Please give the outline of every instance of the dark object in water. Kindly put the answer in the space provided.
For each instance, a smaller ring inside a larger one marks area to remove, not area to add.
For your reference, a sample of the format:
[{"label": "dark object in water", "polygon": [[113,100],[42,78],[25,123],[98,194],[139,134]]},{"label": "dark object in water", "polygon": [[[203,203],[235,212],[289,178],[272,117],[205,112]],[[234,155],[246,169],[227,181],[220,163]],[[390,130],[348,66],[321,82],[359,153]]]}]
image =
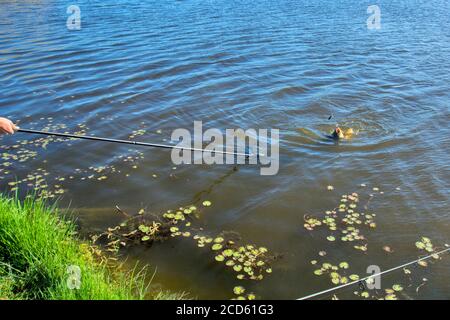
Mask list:
[{"label": "dark object in water", "polygon": [[344,138],[344,134],[342,130],[338,127],[336,127],[331,134],[331,135],[328,136],[332,139],[333,139],[337,140],[342,139]]},{"label": "dark object in water", "polygon": [[347,139],[351,139],[354,134],[355,134],[352,128],[348,128],[345,132],[339,127],[337,126],[330,135],[327,135],[328,138],[336,140]]}]

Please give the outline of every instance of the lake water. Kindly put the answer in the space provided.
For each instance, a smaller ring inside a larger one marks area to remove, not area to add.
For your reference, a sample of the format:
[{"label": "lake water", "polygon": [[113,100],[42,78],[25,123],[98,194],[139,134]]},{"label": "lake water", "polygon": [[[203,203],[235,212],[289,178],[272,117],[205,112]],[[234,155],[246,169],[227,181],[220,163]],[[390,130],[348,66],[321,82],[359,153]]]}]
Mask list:
[{"label": "lake water", "polygon": [[[280,172],[274,176],[260,176],[258,166],[240,166],[237,172],[230,166],[184,165],[173,167],[169,150],[133,147],[85,141],[53,142],[35,148],[28,143],[37,137],[21,133],[2,139],[2,153],[15,153],[27,147],[21,162],[3,155],[1,190],[11,189],[9,182],[44,171],[50,186],[63,191],[61,205],[75,210],[83,235],[95,233],[120,222],[115,206],[134,213],[142,209],[156,213],[209,199],[213,205],[204,209],[195,223],[212,236],[226,230],[240,233],[243,243],[255,243],[283,256],[272,265],[274,272],[259,282],[242,282],[246,289],[265,299],[292,299],[333,286],[327,276],[316,277],[312,263],[323,249],[329,262],[347,261],[354,273],[365,275],[367,265],[375,264],[385,269],[417,258],[420,253],[414,244],[423,236],[429,237],[437,248],[449,242],[450,142],[450,2],[446,1],[269,1],[101,1],[75,1],[81,10],[81,31],[70,31],[66,26],[68,1],[0,1],[0,115],[20,122],[21,127],[73,132],[82,130],[92,135],[168,144],[174,128],[192,129],[194,120],[203,121],[206,128],[280,128]],[[207,248],[197,248],[194,241],[178,238],[147,248],[137,246],[126,252],[130,263],[137,261],[158,268],[151,287],[188,292],[199,298],[232,298],[232,288],[240,283],[235,274],[213,260]],[[368,210],[376,215],[377,228],[363,231],[368,239],[368,252],[356,251],[350,243],[325,239],[331,232],[323,228],[308,232],[304,227],[304,215],[319,215],[337,206],[341,195],[354,192],[367,199],[373,193]],[[409,287],[401,270],[381,279],[385,287],[397,282],[406,284],[402,298],[450,298],[449,256],[415,272]],[[353,139],[337,144],[322,137],[338,124],[360,130]],[[374,4],[381,8],[381,30],[367,29],[367,6]],[[339,298],[355,298],[352,289],[335,292]],[[424,278],[429,279],[416,295],[415,289]],[[392,247],[393,253],[383,251],[385,245]],[[26,139],[21,147],[11,148]],[[22,191],[28,183],[20,183]]]}]

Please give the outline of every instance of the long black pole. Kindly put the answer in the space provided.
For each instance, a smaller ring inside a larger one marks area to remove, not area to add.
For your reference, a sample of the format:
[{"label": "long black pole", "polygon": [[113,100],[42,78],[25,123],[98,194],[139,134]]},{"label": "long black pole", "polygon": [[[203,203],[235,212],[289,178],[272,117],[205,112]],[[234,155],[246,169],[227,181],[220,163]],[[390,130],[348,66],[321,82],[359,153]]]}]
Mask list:
[{"label": "long black pole", "polygon": [[101,137],[78,135],[70,134],[54,132],[41,131],[37,130],[19,128],[18,132],[44,135],[51,136],[57,136],[61,137],[81,139],[99,141],[115,143],[152,147],[170,149],[177,149],[194,151],[205,152],[216,152],[222,154],[228,154],[247,157],[253,154],[246,154],[235,152],[221,151],[217,150],[211,151],[198,148],[185,147],[181,146],[174,146],[162,144],[149,143],[143,142],[134,141],[117,139],[105,138]]}]

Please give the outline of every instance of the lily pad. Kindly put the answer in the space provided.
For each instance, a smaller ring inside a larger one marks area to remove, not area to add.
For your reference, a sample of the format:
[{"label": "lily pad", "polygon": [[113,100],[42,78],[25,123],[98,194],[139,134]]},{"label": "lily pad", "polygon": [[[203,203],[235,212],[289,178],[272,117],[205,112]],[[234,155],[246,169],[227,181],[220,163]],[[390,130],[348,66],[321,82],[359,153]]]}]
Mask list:
[{"label": "lily pad", "polygon": [[233,290],[234,294],[239,295],[243,294],[245,292],[245,288],[241,286],[235,286]]},{"label": "lily pad", "polygon": [[354,281],[359,280],[359,276],[357,274],[353,274],[349,276],[350,280]]},{"label": "lily pad", "polygon": [[403,287],[402,286],[398,284],[394,284],[392,287],[393,290],[398,292],[403,290]]},{"label": "lily pad", "polygon": [[233,268],[234,271],[239,272],[243,269],[242,265],[234,265]]},{"label": "lily pad", "polygon": [[208,207],[212,205],[211,201],[205,200],[207,201],[203,201],[202,205],[206,207]]}]

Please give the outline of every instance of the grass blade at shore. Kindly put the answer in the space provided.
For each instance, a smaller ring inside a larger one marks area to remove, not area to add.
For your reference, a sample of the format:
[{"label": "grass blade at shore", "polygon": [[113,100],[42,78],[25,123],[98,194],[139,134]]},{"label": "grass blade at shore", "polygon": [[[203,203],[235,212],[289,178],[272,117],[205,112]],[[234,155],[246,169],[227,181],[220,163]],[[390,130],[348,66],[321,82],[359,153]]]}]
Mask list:
[{"label": "grass blade at shore", "polygon": [[[142,272],[133,272],[125,273],[114,270],[98,262],[91,252],[89,244],[83,242],[76,237],[75,227],[73,223],[59,217],[56,208],[47,206],[44,202],[27,197],[23,202],[0,194],[0,299],[60,299],[64,300],[73,299],[85,300],[110,299],[143,299],[146,291],[145,276]],[[79,277],[69,274],[70,268],[80,271]],[[74,286],[70,283],[75,276]]]}]

